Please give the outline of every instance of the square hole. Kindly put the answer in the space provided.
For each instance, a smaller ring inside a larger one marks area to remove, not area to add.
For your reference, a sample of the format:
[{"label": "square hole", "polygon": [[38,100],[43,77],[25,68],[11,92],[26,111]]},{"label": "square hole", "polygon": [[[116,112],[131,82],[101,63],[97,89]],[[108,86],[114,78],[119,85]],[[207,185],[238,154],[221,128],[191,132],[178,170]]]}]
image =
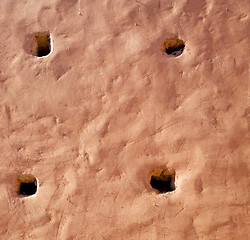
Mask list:
[{"label": "square hole", "polygon": [[31,41],[32,43],[31,42],[32,48],[31,46],[31,51],[33,55],[39,57],[43,57],[48,56],[51,52],[51,37],[49,32],[37,32],[39,33],[34,33]]},{"label": "square hole", "polygon": [[169,171],[166,169],[159,168],[152,171],[150,175],[150,184],[152,188],[157,190],[159,194],[160,193],[164,193],[173,191],[176,189],[175,186],[175,172],[173,171]]},{"label": "square hole", "polygon": [[176,57],[180,56],[183,52],[185,47],[185,44],[183,40],[176,38],[168,38],[163,42],[162,49],[163,53],[167,53],[168,55]]},{"label": "square hole", "polygon": [[17,182],[17,194],[21,196],[29,196],[34,195],[37,191],[37,180],[34,176],[30,175],[22,175],[18,177]]}]

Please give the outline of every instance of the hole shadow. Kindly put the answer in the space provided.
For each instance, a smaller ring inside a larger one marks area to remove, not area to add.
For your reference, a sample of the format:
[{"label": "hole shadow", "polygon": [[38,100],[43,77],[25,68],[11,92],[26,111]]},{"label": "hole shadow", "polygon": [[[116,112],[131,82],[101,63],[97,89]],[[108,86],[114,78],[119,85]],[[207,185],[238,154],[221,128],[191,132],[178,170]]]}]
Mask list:
[{"label": "hole shadow", "polygon": [[165,168],[160,168],[152,171],[150,175],[150,184],[153,189],[157,190],[158,194],[159,192],[160,194],[174,191],[176,189],[175,184],[175,172],[173,171],[169,171]]},{"label": "hole shadow", "polygon": [[185,46],[185,44],[183,40],[176,38],[169,38],[164,41],[162,45],[162,51],[163,53],[167,53],[168,55],[176,57],[181,55],[183,53]]},{"label": "hole shadow", "polygon": [[25,197],[33,195],[37,193],[37,187],[38,185],[37,180],[34,176],[30,175],[22,175],[17,178],[17,194],[21,197]]}]

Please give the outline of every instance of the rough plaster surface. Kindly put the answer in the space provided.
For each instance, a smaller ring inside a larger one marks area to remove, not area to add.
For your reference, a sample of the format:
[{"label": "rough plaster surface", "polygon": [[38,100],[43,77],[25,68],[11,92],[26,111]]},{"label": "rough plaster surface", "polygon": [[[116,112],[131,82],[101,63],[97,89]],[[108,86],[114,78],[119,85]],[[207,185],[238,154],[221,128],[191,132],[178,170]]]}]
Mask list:
[{"label": "rough plaster surface", "polygon": [[[190,0],[171,1],[155,0],[101,0],[39,0],[0,0],[0,6],[0,142],[0,238],[6,240],[32,239],[143,240],[170,240],[195,239],[246,240],[250,229],[249,206],[249,89],[249,1],[245,0]],[[176,190],[170,193],[158,194],[149,185],[149,172],[157,166],[164,166],[176,170]],[[53,42],[53,51],[47,58],[37,58],[26,50],[30,43],[28,35],[41,31],[50,31]],[[19,174],[32,174],[38,179],[39,187],[36,195],[24,198],[17,197],[16,182]],[[167,37],[178,37],[185,42],[185,50],[180,57],[171,57],[161,52],[161,45]]]}]

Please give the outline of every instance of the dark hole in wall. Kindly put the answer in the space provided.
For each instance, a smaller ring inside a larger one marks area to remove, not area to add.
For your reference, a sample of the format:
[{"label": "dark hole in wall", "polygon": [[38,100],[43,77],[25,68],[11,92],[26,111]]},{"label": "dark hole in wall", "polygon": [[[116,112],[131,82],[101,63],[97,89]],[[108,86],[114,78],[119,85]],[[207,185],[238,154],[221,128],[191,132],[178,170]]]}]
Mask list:
[{"label": "dark hole in wall", "polygon": [[33,55],[37,56],[38,57],[43,57],[49,55],[51,51],[51,40],[50,33],[46,32],[43,32],[39,33],[35,33],[34,36],[34,45],[32,51]]},{"label": "dark hole in wall", "polygon": [[33,176],[27,175],[23,175],[19,177],[18,178],[18,182],[17,191],[18,195],[23,196],[29,196],[35,194],[37,191],[37,179]]},{"label": "dark hole in wall", "polygon": [[160,193],[164,193],[173,191],[176,189],[175,186],[175,172],[173,171],[169,172],[168,170],[164,169],[159,169],[153,171],[150,176],[150,185]]},{"label": "dark hole in wall", "polygon": [[175,57],[179,56],[183,53],[185,46],[185,44],[183,40],[176,38],[169,38],[171,39],[166,39],[163,44],[162,49],[163,52],[169,54],[167,55],[175,56]]}]

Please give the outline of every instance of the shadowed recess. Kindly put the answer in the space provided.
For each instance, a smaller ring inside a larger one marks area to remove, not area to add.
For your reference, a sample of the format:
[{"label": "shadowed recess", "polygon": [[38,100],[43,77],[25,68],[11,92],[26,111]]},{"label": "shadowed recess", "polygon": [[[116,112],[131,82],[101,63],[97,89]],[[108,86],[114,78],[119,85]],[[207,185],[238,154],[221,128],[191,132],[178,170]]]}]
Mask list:
[{"label": "shadowed recess", "polygon": [[23,176],[19,176],[17,180],[17,194],[23,196],[29,196],[35,194],[37,191],[37,180],[34,176],[28,175],[21,175]]},{"label": "shadowed recess", "polygon": [[38,57],[43,57],[49,55],[51,51],[51,40],[50,33],[48,32],[39,32],[34,34],[34,45],[32,51],[33,55],[34,55]]},{"label": "shadowed recess", "polygon": [[166,169],[158,169],[152,171],[150,177],[150,185],[160,193],[164,193],[174,191],[175,189],[175,172],[173,171],[169,171]]},{"label": "shadowed recess", "polygon": [[175,57],[179,56],[183,53],[185,46],[185,45],[184,41],[177,38],[170,38],[165,40],[162,46],[162,50],[165,54],[166,53],[171,56],[175,56]]}]

